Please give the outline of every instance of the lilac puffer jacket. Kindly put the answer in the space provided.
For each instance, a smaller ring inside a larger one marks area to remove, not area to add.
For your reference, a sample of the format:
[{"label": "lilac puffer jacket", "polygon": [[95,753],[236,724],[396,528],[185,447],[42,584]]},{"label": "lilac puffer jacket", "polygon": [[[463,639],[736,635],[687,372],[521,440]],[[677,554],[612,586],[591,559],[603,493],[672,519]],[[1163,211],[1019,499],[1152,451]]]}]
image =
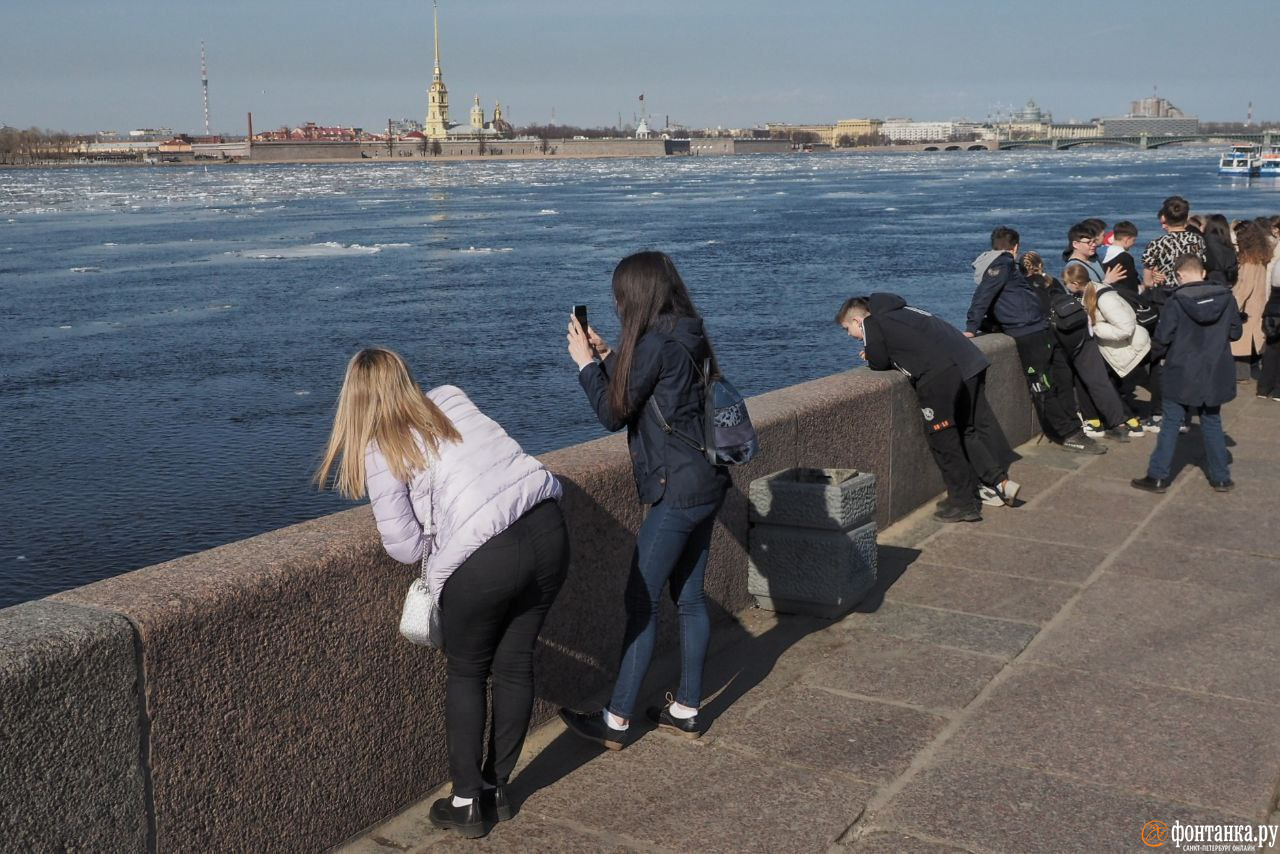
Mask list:
[{"label": "lilac puffer jacket", "polygon": [[[367,489],[381,539],[389,556],[404,563],[418,562],[429,548],[426,583],[438,603],[443,586],[452,573],[485,542],[503,531],[534,506],[547,499],[559,500],[563,492],[559,481],[538,461],[524,452],[497,423],[483,414],[459,388],[443,385],[426,393],[462,435],[461,443],[441,442],[434,480],[434,496],[430,494],[431,478],[426,470],[415,472],[408,484],[396,479],[374,441],[365,454]],[[433,505],[436,532],[433,546],[424,538],[422,521]]]}]

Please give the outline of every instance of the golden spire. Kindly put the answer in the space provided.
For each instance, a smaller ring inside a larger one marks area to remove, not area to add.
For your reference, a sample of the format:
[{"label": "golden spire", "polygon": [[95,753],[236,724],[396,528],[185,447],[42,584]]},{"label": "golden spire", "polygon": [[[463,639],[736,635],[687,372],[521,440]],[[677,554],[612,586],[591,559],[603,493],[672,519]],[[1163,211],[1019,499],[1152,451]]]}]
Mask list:
[{"label": "golden spire", "polygon": [[441,80],[440,48],[439,43],[438,10],[438,3],[433,2],[433,20],[434,42],[434,80]]}]

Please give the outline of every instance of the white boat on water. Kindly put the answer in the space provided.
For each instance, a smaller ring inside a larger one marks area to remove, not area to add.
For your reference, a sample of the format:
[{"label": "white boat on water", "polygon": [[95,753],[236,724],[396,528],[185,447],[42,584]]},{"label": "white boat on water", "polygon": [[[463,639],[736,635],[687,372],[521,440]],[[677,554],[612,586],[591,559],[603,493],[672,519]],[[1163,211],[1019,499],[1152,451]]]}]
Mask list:
[{"label": "white boat on water", "polygon": [[1280,145],[1272,145],[1269,150],[1261,155],[1259,173],[1259,177],[1267,177],[1280,178]]},{"label": "white boat on water", "polygon": [[1221,154],[1218,170],[1218,175],[1224,175],[1244,177],[1251,177],[1259,175],[1262,156],[1260,146],[1255,144],[1245,143],[1233,145],[1231,149]]}]

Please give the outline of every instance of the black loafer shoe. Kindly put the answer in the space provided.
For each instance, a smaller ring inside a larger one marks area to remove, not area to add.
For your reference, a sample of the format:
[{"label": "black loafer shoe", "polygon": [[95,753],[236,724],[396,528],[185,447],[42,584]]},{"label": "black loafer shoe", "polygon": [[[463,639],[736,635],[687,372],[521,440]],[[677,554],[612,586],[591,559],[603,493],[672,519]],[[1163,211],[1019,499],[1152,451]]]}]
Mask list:
[{"label": "black loafer shoe", "polygon": [[651,707],[646,710],[646,718],[660,729],[671,731],[690,739],[696,739],[702,737],[703,731],[698,721],[697,715],[691,718],[677,718],[670,714],[670,705],[660,707]]},{"label": "black loafer shoe", "polygon": [[560,717],[570,731],[587,740],[601,745],[610,750],[621,750],[626,746],[628,731],[615,729],[606,725],[602,712],[582,713],[562,708],[558,711]]},{"label": "black loafer shoe", "polygon": [[1227,493],[1232,491],[1234,487],[1234,482],[1228,479],[1220,482],[1215,482],[1211,481],[1210,484],[1214,491],[1221,493]]},{"label": "black loafer shoe", "polygon": [[514,810],[508,796],[505,784],[491,788],[482,789],[481,798],[484,806],[492,808],[498,822],[509,820],[514,816]]},{"label": "black loafer shoe", "polygon": [[478,838],[484,836],[486,832],[481,810],[480,798],[473,798],[470,804],[460,807],[453,806],[451,796],[435,800],[430,809],[429,818],[432,825],[440,829],[457,831],[465,838]]},{"label": "black loafer shoe", "polygon": [[1148,477],[1131,480],[1131,486],[1137,489],[1158,494],[1165,493],[1169,485],[1169,481],[1162,479],[1155,479]]}]

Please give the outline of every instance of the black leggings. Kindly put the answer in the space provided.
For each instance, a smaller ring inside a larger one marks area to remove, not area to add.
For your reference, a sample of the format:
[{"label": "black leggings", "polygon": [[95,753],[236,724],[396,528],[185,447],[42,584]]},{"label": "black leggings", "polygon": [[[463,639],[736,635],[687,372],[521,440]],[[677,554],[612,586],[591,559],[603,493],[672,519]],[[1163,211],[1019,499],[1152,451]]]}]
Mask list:
[{"label": "black leggings", "polygon": [[[533,698],[533,654],[540,628],[565,578],[569,560],[569,537],[558,503],[547,500],[534,507],[506,529],[483,544],[446,580],[440,600],[447,662],[446,720],[450,771],[455,796],[476,797],[485,783],[505,785],[517,763],[530,721]],[[486,718],[486,682],[492,673],[492,715],[487,754],[482,764]]]}]

